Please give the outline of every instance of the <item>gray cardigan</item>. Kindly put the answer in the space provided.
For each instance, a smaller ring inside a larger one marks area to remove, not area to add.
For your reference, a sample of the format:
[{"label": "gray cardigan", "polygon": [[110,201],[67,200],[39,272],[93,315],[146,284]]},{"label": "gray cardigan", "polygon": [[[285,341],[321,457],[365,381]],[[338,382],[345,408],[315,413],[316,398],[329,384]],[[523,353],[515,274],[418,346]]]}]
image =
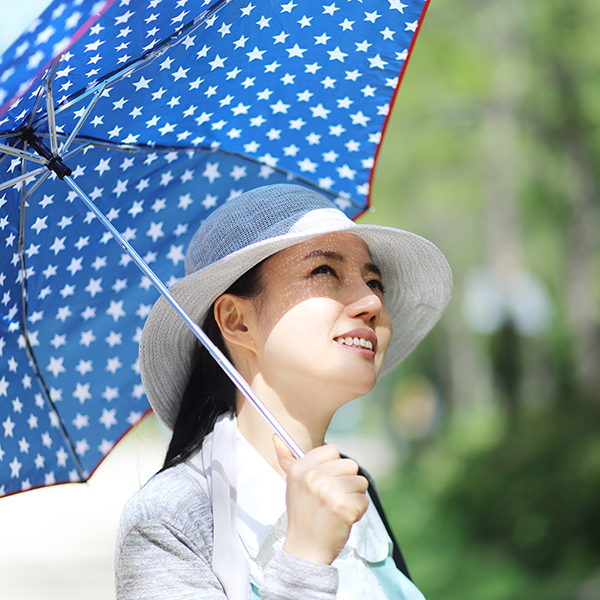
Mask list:
[{"label": "gray cardigan", "polygon": [[[115,558],[116,592],[117,600],[188,600],[197,599],[226,600],[226,594],[211,568],[213,538],[212,509],[208,498],[188,473],[185,465],[181,464],[156,475],[131,498],[124,508],[119,526]],[[260,593],[262,600],[335,600],[338,586],[338,573],[334,567],[309,562],[280,551],[269,563],[264,572],[263,584]]]}]

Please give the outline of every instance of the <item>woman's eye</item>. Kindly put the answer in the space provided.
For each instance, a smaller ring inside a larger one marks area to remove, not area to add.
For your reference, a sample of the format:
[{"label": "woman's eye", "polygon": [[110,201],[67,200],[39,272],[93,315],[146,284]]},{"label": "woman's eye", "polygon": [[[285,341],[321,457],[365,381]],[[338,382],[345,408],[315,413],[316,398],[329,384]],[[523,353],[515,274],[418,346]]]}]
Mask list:
[{"label": "woman's eye", "polygon": [[379,290],[382,294],[384,293],[385,289],[382,281],[381,281],[377,279],[374,279],[367,282],[367,285],[373,289]]},{"label": "woman's eye", "polygon": [[311,272],[311,276],[325,274],[329,275],[333,275],[334,277],[338,278],[337,274],[334,269],[327,265],[321,265],[315,269]]}]

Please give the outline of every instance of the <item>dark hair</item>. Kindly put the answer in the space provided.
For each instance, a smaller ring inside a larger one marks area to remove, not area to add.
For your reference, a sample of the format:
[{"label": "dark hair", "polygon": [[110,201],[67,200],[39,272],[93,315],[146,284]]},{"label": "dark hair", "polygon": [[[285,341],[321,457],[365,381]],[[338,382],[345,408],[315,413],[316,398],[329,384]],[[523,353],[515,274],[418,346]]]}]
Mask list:
[{"label": "dark hair", "polygon": [[[236,388],[229,378],[199,341],[196,363],[183,397],[163,467],[165,469],[184,462],[202,447],[204,439],[213,429],[218,417],[229,410],[235,410],[235,396]],[[253,299],[258,296],[264,289],[262,277],[263,260],[245,273],[225,291],[238,297]],[[219,327],[214,317],[214,302],[203,321],[202,328],[214,344],[231,360]]]}]

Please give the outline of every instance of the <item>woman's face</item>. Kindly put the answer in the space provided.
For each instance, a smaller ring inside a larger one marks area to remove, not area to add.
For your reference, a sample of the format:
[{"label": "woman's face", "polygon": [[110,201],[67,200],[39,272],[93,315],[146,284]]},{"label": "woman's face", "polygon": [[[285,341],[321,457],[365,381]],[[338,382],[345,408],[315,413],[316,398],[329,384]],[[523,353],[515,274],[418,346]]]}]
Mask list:
[{"label": "woman's face", "polygon": [[366,393],[373,387],[380,372],[392,335],[392,323],[384,301],[384,285],[378,268],[372,261],[363,239],[348,233],[331,233],[299,244],[277,253],[265,261],[262,271],[264,291],[254,304],[253,325],[257,367],[265,383],[283,397],[287,394],[297,397],[297,390],[313,391],[321,398],[323,392],[340,397],[342,403]]}]

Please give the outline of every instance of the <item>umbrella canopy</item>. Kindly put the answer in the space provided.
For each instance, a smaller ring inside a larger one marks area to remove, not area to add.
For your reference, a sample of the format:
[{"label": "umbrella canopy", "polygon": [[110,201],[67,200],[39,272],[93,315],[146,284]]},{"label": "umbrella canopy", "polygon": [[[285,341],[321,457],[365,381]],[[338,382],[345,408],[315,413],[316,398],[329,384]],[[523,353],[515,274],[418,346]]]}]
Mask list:
[{"label": "umbrella canopy", "polygon": [[[0,219],[2,261],[0,268],[0,495],[61,482],[86,480],[111,448],[149,410],[137,368],[137,347],[143,323],[158,293],[122,246],[129,241],[157,275],[170,285],[183,275],[184,252],[191,235],[211,210],[244,191],[267,183],[292,182],[318,189],[354,219],[367,208],[370,181],[385,122],[426,7],[424,0],[320,3],[230,0],[168,3],[157,0],[87,0],[69,4],[56,0],[0,59]],[[111,240],[110,225],[121,232],[120,245]],[[106,224],[94,217],[104,213]]]}]

